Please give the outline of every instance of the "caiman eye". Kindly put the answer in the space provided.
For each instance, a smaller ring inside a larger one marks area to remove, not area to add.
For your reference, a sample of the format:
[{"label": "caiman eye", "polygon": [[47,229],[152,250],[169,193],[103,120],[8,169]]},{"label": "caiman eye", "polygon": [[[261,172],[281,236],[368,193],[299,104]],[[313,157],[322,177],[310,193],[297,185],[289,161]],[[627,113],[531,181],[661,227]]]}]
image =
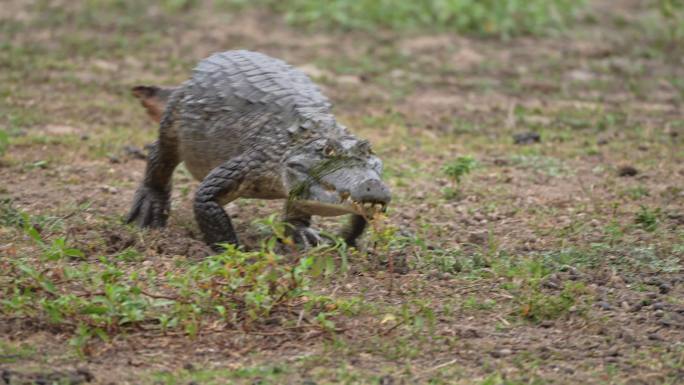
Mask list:
[{"label": "caiman eye", "polygon": [[374,153],[372,150],[369,142],[365,140],[361,140],[356,146],[358,153],[365,155],[374,155]]},{"label": "caiman eye", "polygon": [[323,150],[323,154],[328,157],[331,157],[335,155],[336,153],[335,149],[334,147],[330,145],[326,145]]}]

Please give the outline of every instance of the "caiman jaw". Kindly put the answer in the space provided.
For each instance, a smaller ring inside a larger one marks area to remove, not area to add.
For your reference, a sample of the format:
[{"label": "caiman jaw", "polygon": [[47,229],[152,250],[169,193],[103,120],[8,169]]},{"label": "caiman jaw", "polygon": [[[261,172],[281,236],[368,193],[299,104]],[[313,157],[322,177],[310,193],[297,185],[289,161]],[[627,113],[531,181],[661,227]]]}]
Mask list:
[{"label": "caiman jaw", "polygon": [[370,202],[360,202],[352,200],[347,193],[346,197],[342,197],[338,203],[329,203],[313,200],[300,200],[296,201],[298,206],[315,215],[328,216],[334,216],[346,214],[355,214],[360,215],[367,219],[371,219],[379,214],[387,211],[387,204]]},{"label": "caiman jaw", "polygon": [[387,203],[373,202],[364,202],[353,200],[350,193],[345,191],[345,192],[340,193],[340,199],[341,197],[340,205],[347,207],[351,207],[353,213],[361,215],[368,219],[372,219],[375,216],[380,213],[385,213],[387,209]]},{"label": "caiman jaw", "polygon": [[355,213],[363,216],[368,219],[373,219],[377,215],[381,213],[385,213],[387,209],[387,205],[380,203],[375,203],[367,202],[363,203],[351,201],[351,205],[354,209]]}]

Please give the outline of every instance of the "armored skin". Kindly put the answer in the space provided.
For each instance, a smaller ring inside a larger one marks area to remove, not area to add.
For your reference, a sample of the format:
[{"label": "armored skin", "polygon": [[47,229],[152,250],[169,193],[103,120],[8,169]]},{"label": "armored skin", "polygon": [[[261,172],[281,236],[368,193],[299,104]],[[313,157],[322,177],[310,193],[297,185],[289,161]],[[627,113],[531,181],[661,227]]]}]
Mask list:
[{"label": "armored skin", "polygon": [[318,233],[310,228],[312,215],[335,216],[350,213],[352,219],[341,235],[351,246],[363,232],[370,216],[386,207],[391,198],[390,191],[381,180],[382,161],[374,155],[368,142],[357,138],[336,121],[329,101],[305,74],[282,61],[259,53],[247,51],[229,51],[211,55],[197,65],[190,80],[175,88],[166,88],[139,86],[133,90],[154,120],[160,119],[159,137],[150,150],[144,178],[136,193],[126,222],[135,222],[144,227],[164,227],[169,216],[172,174],[178,163],[183,162],[194,177],[201,181],[194,199],[194,215],[206,242],[217,251],[222,243],[239,244],[229,217],[222,206],[238,198],[286,199],[284,219],[294,240],[307,248],[321,242]]}]

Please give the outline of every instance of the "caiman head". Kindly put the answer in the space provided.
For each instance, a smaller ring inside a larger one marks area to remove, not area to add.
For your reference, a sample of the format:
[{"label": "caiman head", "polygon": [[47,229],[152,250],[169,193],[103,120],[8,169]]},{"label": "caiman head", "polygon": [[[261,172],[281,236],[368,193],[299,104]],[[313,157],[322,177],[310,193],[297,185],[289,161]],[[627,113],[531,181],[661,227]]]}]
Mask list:
[{"label": "caiman head", "polygon": [[325,138],[314,139],[299,147],[291,150],[287,153],[283,162],[284,166],[282,175],[284,186],[289,196],[289,204],[296,210],[310,215],[331,216],[353,213],[369,218],[377,213],[385,210],[391,199],[390,190],[381,180],[382,168],[382,161],[374,155],[368,142],[351,136],[345,136],[337,139]]}]

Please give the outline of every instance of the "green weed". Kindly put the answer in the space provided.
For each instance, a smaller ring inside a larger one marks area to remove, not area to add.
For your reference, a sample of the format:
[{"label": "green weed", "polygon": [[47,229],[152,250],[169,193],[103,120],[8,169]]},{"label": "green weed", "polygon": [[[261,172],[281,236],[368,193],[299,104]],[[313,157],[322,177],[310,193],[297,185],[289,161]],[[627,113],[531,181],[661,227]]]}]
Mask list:
[{"label": "green weed", "polygon": [[451,187],[446,188],[443,192],[446,199],[453,199],[460,195],[460,186],[462,179],[476,168],[478,163],[472,156],[462,156],[446,164],[442,169],[445,174],[451,179],[453,183]]}]

